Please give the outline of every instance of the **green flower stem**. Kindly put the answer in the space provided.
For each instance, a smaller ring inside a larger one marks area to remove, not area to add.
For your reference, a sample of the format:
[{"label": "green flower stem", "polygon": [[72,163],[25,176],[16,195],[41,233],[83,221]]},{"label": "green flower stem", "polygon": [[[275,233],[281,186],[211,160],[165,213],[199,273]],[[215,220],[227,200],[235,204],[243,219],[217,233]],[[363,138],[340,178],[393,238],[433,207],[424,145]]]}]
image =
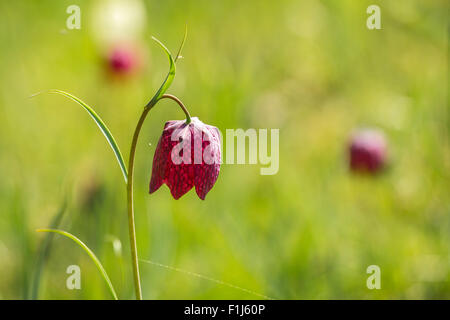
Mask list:
[{"label": "green flower stem", "polygon": [[185,114],[186,116],[186,122],[188,125],[191,121],[191,117],[189,112],[180,99],[173,95],[169,94],[163,94],[159,100],[166,98],[171,99],[178,103],[178,104],[181,108]]},{"label": "green flower stem", "polygon": [[127,195],[128,209],[128,214],[129,230],[131,251],[133,268],[136,298],[142,301],[142,292],[140,280],[139,261],[137,253],[136,232],[135,228],[134,207],[133,195],[134,165],[136,149],[139,136],[143,124],[149,112],[156,104],[160,100],[164,98],[168,98],[177,102],[186,115],[186,122],[189,123],[191,122],[190,114],[182,102],[175,96],[167,94],[163,94],[160,98],[148,104],[144,109],[139,119],[135,129],[131,146],[128,169]]},{"label": "green flower stem", "polygon": [[160,100],[164,98],[168,98],[176,101],[185,113],[187,118],[187,123],[191,122],[189,113],[181,101],[176,96],[165,94],[173,80],[176,70],[175,62],[180,54],[186,38],[187,31],[185,29],[185,34],[175,60],[173,58],[170,52],[160,41],[153,37],[152,38],[162,47],[169,59],[169,72],[159,89],[150,101],[145,107],[139,119],[134,132],[130,150],[128,168],[127,193],[129,234],[130,240],[131,255],[135,288],[136,300],[142,300],[142,292],[140,280],[139,263],[137,248],[136,234],[134,208],[133,195],[134,165],[136,149],[139,136],[143,124],[149,112],[156,104]]},{"label": "green flower stem", "polygon": [[142,300],[142,293],[140,281],[139,264],[137,252],[136,236],[135,223],[134,213],[133,194],[134,162],[137,143],[140,131],[147,115],[151,108],[154,104],[153,105],[145,108],[138,122],[134,133],[130,151],[128,170],[127,195],[128,209],[128,213],[129,231],[131,252],[135,287],[135,291],[136,299]]}]

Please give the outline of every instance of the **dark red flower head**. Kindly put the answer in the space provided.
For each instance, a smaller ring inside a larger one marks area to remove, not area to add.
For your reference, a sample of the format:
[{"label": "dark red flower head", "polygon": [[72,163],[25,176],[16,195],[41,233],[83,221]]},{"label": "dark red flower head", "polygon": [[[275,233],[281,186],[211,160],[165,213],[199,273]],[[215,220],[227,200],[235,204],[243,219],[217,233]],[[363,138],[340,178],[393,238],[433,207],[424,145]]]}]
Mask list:
[{"label": "dark red flower head", "polygon": [[197,117],[193,117],[188,125],[185,120],[178,120],[166,122],[162,135],[160,138],[154,155],[152,173],[150,184],[150,194],[158,190],[164,182],[169,188],[173,197],[177,200],[194,186],[199,197],[204,200],[206,195],[211,189],[216,181],[220,170],[221,154],[221,147],[219,130],[215,127],[203,123]]},{"label": "dark red flower head", "polygon": [[380,171],[385,166],[387,158],[387,146],[385,138],[381,131],[373,129],[364,129],[356,132],[352,137],[349,150],[350,156],[350,166],[351,170],[356,171],[370,173],[375,173]]}]

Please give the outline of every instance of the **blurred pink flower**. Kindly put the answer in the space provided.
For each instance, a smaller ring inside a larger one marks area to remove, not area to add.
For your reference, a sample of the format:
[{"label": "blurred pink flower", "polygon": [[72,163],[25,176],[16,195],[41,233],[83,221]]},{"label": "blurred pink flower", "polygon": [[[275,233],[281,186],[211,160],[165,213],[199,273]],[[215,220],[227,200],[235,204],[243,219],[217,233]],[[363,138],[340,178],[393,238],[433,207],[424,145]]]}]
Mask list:
[{"label": "blurred pink flower", "polygon": [[107,60],[109,67],[111,71],[117,74],[126,74],[130,73],[135,70],[138,65],[138,58],[136,50],[129,46],[121,45],[113,48],[108,55]]}]

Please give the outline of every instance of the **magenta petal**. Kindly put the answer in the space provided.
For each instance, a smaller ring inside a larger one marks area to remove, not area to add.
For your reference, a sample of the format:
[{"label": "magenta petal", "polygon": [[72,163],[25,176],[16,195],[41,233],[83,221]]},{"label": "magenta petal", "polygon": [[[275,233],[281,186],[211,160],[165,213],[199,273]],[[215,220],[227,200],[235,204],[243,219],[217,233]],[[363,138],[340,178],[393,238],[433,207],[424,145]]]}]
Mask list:
[{"label": "magenta petal", "polygon": [[167,148],[165,146],[167,143],[165,136],[163,135],[159,140],[153,161],[152,174],[150,184],[150,194],[154,192],[160,188],[164,181],[165,172],[166,168],[166,163],[165,159],[168,157],[164,154],[167,152]]},{"label": "magenta petal", "polygon": [[174,121],[170,121],[165,124],[163,133],[159,140],[154,156],[153,161],[152,173],[150,185],[150,194],[154,192],[159,189],[162,184],[164,183],[168,159],[170,159],[171,142],[170,140],[171,134],[173,130],[172,125]]},{"label": "magenta petal", "polygon": [[195,164],[195,178],[194,183],[197,195],[203,200],[205,199],[206,195],[213,187],[219,175],[221,158],[220,147],[220,138],[217,127],[206,126],[205,130],[203,133],[203,138],[202,149],[203,159],[201,164]]},{"label": "magenta petal", "polygon": [[205,199],[206,195],[212,188],[217,180],[220,168],[220,165],[202,165],[204,166],[197,165],[196,170],[195,187],[197,195],[203,200]]},{"label": "magenta petal", "polygon": [[169,168],[165,182],[168,186],[170,190],[172,195],[175,199],[179,198],[189,191],[193,187],[194,175],[194,168],[189,165],[181,164],[179,165],[173,165],[169,166]]}]

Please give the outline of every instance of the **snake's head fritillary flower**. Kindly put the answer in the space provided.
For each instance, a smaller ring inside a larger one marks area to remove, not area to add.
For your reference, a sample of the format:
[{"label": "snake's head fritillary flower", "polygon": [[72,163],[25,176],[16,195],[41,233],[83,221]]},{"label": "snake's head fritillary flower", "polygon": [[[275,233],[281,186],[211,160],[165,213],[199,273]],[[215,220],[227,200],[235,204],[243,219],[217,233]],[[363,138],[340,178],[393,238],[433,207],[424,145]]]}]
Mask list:
[{"label": "snake's head fritillary flower", "polygon": [[152,173],[150,184],[150,194],[159,189],[161,185],[165,183],[169,188],[173,197],[177,199],[186,193],[194,186],[198,196],[203,200],[214,185],[219,175],[221,158],[221,147],[219,130],[215,127],[203,123],[196,117],[192,117],[190,124],[183,120],[166,122],[162,135],[160,138],[154,155]]},{"label": "snake's head fritillary flower", "polygon": [[386,165],[387,157],[387,145],[384,134],[380,131],[375,129],[363,129],[354,133],[351,139],[349,151],[350,155],[350,169],[354,171],[370,173],[377,173]]}]

